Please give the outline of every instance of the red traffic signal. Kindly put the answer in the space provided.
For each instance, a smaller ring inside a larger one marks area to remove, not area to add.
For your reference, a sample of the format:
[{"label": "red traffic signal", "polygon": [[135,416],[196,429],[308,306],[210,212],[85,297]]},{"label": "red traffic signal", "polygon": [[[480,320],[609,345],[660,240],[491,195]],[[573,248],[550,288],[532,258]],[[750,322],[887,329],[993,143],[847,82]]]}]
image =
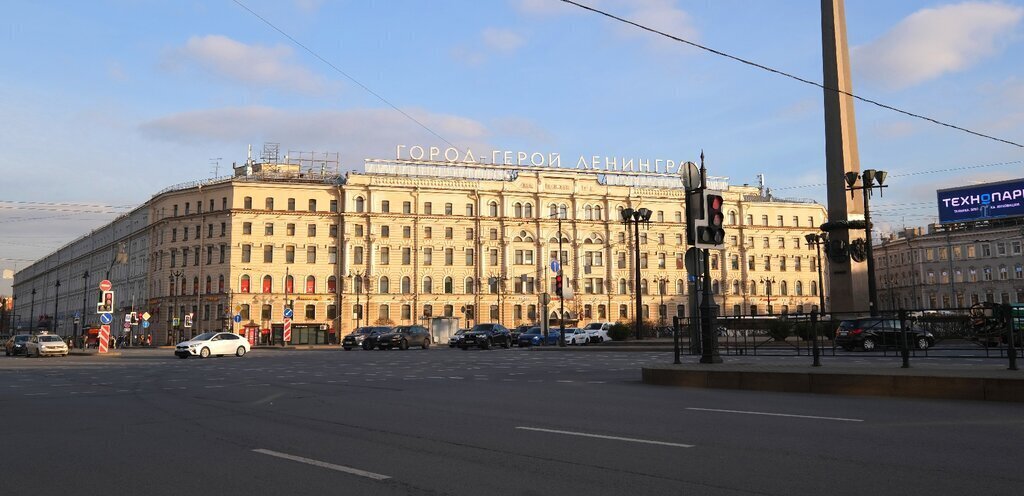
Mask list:
[{"label": "red traffic signal", "polygon": [[563,278],[561,274],[555,276],[555,293],[557,297],[562,297],[563,293]]},{"label": "red traffic signal", "polygon": [[717,193],[706,192],[704,201],[706,225],[697,228],[697,246],[707,248],[716,248],[724,244],[725,235],[724,226],[724,199],[721,195]]}]

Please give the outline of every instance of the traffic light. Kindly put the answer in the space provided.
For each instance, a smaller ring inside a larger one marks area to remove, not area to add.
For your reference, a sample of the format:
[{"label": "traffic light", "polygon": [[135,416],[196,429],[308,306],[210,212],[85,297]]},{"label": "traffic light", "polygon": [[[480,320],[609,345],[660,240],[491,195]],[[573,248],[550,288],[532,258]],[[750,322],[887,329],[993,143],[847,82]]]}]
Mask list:
[{"label": "traffic light", "polygon": [[563,277],[560,273],[555,276],[555,293],[557,297],[561,298],[563,294]]},{"label": "traffic light", "polygon": [[112,313],[114,304],[113,299],[114,298],[113,291],[102,291],[101,301],[97,305],[97,313]]},{"label": "traffic light", "polygon": [[698,224],[696,228],[696,238],[695,246],[699,248],[712,249],[720,248],[724,243],[725,238],[724,223],[724,199],[720,192],[705,190],[703,199],[704,215],[703,221]]}]

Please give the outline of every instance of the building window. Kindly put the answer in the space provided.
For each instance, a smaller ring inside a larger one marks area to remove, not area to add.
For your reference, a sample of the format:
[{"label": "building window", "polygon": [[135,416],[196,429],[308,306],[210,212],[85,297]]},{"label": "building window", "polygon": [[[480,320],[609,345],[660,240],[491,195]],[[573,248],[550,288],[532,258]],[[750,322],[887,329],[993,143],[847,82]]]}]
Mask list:
[{"label": "building window", "polygon": [[295,224],[293,223],[290,223],[286,224],[286,235],[289,236],[294,236],[295,234]]},{"label": "building window", "polygon": [[452,216],[453,214],[453,204],[451,203],[445,203],[444,210],[444,215],[448,216]]},{"label": "building window", "polygon": [[498,206],[497,202],[493,201],[492,201],[488,203],[488,206],[489,210],[488,215],[491,217],[497,217],[498,215]]},{"label": "building window", "polygon": [[407,201],[406,201],[404,202],[403,203],[402,210],[403,214],[411,214],[411,202]]},{"label": "building window", "polygon": [[273,252],[274,250],[272,245],[265,245],[264,248],[264,255],[263,259],[264,263],[273,263]]},{"label": "building window", "polygon": [[424,207],[424,214],[427,215],[432,215],[432,202],[425,202]]},{"label": "building window", "polygon": [[329,207],[329,211],[333,213],[339,212],[338,211],[338,201],[336,200],[330,200]]},{"label": "building window", "polygon": [[378,292],[381,294],[388,294],[390,290],[390,283],[389,278],[385,276],[379,279]]},{"label": "building window", "polygon": [[316,224],[308,224],[307,229],[307,236],[310,237],[315,237],[316,235],[317,228]]},{"label": "building window", "polygon": [[390,226],[384,225],[381,228],[380,232],[381,234],[381,238],[389,238],[390,236]]},{"label": "building window", "polygon": [[316,246],[307,246],[307,263],[312,264],[316,263],[317,250]]},{"label": "building window", "polygon": [[380,252],[380,265],[390,265],[390,247],[381,247]]},{"label": "building window", "polygon": [[290,294],[295,292],[294,287],[294,276],[290,275],[286,275],[284,282],[284,292]]},{"label": "building window", "polygon": [[336,224],[331,224],[329,227],[329,237],[334,238],[338,237],[338,225]]},{"label": "building window", "polygon": [[295,247],[290,245],[285,247],[286,252],[285,253],[285,263],[290,264],[294,263],[295,257]]},{"label": "building window", "polygon": [[354,247],[353,256],[353,265],[360,265],[364,264],[364,247],[360,246],[356,246],[358,247]]},{"label": "building window", "polygon": [[265,223],[265,236],[273,236],[274,232],[274,224],[272,223]]},{"label": "building window", "polygon": [[363,197],[359,196],[354,199],[354,205],[356,213],[360,213],[364,212],[365,208],[365,201]]},{"label": "building window", "polygon": [[402,247],[402,265],[411,265],[411,248],[407,247]]},{"label": "building window", "polygon": [[266,198],[265,203],[265,209],[268,210],[273,210],[274,208],[274,198]]},{"label": "building window", "polygon": [[272,278],[270,275],[266,275],[262,280],[262,293],[272,293]]},{"label": "building window", "polygon": [[390,202],[387,200],[383,200],[381,203],[381,212],[384,213],[390,213]]},{"label": "building window", "polygon": [[432,278],[428,276],[423,278],[423,287],[422,292],[426,294],[431,294],[432,292]]}]

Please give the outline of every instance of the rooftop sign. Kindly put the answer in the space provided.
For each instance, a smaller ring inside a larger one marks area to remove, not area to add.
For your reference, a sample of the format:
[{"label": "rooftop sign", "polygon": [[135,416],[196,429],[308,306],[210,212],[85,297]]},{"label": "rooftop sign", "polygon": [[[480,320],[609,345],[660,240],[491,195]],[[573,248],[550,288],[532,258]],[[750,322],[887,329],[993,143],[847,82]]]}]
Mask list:
[{"label": "rooftop sign", "polygon": [[[456,165],[500,166],[524,168],[550,168],[570,170],[570,167],[563,167],[560,152],[549,153],[497,150],[482,151],[478,153],[469,148],[462,150],[454,147],[414,146],[396,145],[396,160],[441,162]],[[590,171],[596,173],[634,173],[673,176],[678,174],[680,168],[687,160],[657,159],[592,155],[580,155],[571,168],[578,171]]]},{"label": "rooftop sign", "polygon": [[1024,216],[1024,179],[1015,179],[1007,181],[962,187],[938,190],[937,195],[939,220],[942,224],[974,221]]}]

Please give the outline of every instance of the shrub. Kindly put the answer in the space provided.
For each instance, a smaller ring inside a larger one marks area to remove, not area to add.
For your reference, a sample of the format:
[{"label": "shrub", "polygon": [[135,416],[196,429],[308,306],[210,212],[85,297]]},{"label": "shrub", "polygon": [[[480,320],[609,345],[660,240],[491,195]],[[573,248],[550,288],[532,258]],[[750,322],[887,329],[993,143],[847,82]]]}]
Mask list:
[{"label": "shrub", "polygon": [[791,333],[790,323],[782,319],[776,319],[771,322],[769,326],[768,333],[771,338],[776,341],[783,342]]},{"label": "shrub", "polygon": [[609,337],[614,341],[625,341],[632,333],[632,329],[627,323],[619,322],[612,325],[608,332]]}]

